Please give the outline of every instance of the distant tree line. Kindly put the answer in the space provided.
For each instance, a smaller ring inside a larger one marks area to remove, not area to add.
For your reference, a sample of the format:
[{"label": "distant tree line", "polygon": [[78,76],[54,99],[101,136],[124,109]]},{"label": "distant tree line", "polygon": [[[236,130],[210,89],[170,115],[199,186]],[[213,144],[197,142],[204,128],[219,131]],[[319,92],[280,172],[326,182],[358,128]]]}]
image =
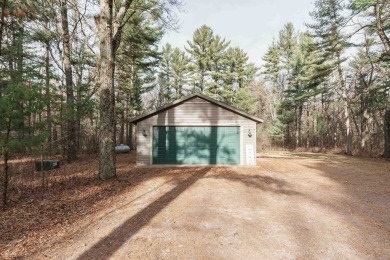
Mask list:
[{"label": "distant tree line", "polygon": [[307,25],[307,31],[301,32],[296,31],[291,23],[286,24],[263,57],[264,65],[262,71],[268,87],[272,89],[270,98],[275,106],[274,123],[270,130],[273,141],[288,148],[309,147],[341,148],[350,156],[354,151],[369,154],[382,154],[386,157],[390,157],[390,98],[389,94],[390,58],[389,46],[390,20],[390,6],[387,1],[373,0],[356,0],[352,1],[332,0],[316,0],[312,14],[313,22]]}]

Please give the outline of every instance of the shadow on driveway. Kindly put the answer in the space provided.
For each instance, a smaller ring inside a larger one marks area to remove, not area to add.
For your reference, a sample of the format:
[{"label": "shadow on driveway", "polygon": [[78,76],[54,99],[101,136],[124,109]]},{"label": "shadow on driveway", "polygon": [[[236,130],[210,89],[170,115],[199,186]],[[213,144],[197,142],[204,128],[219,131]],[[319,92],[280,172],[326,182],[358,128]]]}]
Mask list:
[{"label": "shadow on driveway", "polygon": [[178,182],[175,188],[160,197],[145,208],[116,228],[108,235],[102,239],[82,254],[78,259],[106,259],[113,255],[127,240],[133,236],[143,227],[148,224],[153,217],[154,217],[176,198],[191,186],[197,181],[207,174],[209,168],[205,168],[198,170],[192,175],[184,180]]}]

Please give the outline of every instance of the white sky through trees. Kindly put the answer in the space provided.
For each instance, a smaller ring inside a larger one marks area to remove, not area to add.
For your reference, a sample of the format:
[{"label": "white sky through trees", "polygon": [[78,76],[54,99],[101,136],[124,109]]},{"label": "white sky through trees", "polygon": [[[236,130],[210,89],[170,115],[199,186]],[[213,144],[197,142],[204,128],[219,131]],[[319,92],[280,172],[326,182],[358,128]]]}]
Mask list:
[{"label": "white sky through trees", "polygon": [[177,32],[173,31],[167,32],[162,41],[163,46],[168,42],[174,47],[178,47],[183,50],[187,40],[191,40],[193,34],[196,29],[205,24],[212,28],[214,32],[230,41],[232,46],[237,46],[247,52],[251,62],[255,63],[258,66],[262,65],[262,57],[266,52],[268,47],[272,42],[273,38],[277,38],[279,32],[287,22],[292,22],[297,30],[302,31],[306,29],[304,23],[312,22],[309,12],[314,9],[314,0],[244,0],[240,1],[228,0],[185,0],[183,4],[183,11],[177,14],[180,27]]}]

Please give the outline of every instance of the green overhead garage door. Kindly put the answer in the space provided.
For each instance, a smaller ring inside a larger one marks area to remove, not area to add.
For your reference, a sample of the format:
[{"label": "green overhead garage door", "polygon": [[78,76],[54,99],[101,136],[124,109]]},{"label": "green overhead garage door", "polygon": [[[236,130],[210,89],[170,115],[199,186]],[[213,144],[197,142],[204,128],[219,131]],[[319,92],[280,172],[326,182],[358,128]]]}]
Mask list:
[{"label": "green overhead garage door", "polygon": [[223,164],[238,165],[240,162],[240,134],[239,127],[213,126],[205,127],[157,126],[153,128],[153,164]]}]

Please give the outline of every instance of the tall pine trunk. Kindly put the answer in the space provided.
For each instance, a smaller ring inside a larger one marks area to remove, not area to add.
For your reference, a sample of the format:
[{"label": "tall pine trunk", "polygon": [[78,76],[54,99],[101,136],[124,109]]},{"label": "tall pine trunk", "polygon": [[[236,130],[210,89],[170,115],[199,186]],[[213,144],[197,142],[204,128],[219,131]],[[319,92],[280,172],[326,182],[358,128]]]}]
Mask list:
[{"label": "tall pine trunk", "polygon": [[2,148],[3,164],[4,175],[3,178],[3,192],[2,196],[3,206],[6,206],[8,201],[8,193],[9,173],[9,164],[8,166],[9,153],[8,142],[10,137],[11,127],[11,119],[9,119],[7,123],[7,128],[4,143]]},{"label": "tall pine trunk", "polygon": [[70,57],[71,55],[71,50],[69,30],[67,4],[67,0],[61,0],[61,21],[63,33],[63,62],[65,74],[66,93],[67,99],[67,107],[66,111],[67,119],[67,146],[66,151],[67,157],[67,161],[70,162],[75,160],[77,151],[76,146],[76,133],[74,115],[74,102],[73,83],[71,61]]},{"label": "tall pine trunk", "polygon": [[120,132],[119,141],[120,144],[124,144],[125,136],[125,112],[123,109],[121,112]]},{"label": "tall pine trunk", "polygon": [[285,134],[285,148],[290,148],[291,144],[291,136],[290,123],[289,121],[286,125]]},{"label": "tall pine trunk", "polygon": [[[24,84],[23,78],[24,66],[24,45],[23,47],[25,33],[24,30],[24,24],[22,18],[19,18],[17,22],[17,28],[16,32],[17,32],[14,36],[14,45],[16,49],[14,54],[16,63],[14,69],[12,73],[13,79],[11,75],[11,81],[16,84],[20,87]],[[18,136],[21,140],[24,138],[26,129],[25,124],[25,119],[19,121],[19,125]],[[19,109],[22,115],[24,111],[25,106],[23,98],[19,102]],[[25,148],[20,148],[20,151],[25,151]]]},{"label": "tall pine trunk", "polygon": [[5,10],[7,2],[7,0],[2,0],[1,10],[0,19],[0,56],[2,52],[2,44],[3,36],[4,26]]},{"label": "tall pine trunk", "polygon": [[352,155],[352,141],[351,128],[350,115],[348,105],[347,97],[347,93],[345,88],[344,87],[342,91],[343,101],[343,105],[345,122],[346,132],[346,151],[347,155]]},{"label": "tall pine trunk", "polygon": [[[383,26],[382,11],[383,3],[378,3],[374,5],[374,9],[376,20],[376,27],[377,33],[379,36],[384,46],[387,56],[389,56],[390,58],[390,40],[386,34],[384,29]],[[384,151],[383,156],[386,158],[390,158],[390,93],[389,95],[387,104],[387,108],[384,115]]]},{"label": "tall pine trunk", "polygon": [[3,192],[2,196],[3,196],[2,200],[3,202],[3,206],[6,206],[8,201],[8,191],[9,175],[8,154],[8,148],[4,147],[3,148],[3,168],[4,172],[3,181]]},{"label": "tall pine trunk", "polygon": [[100,0],[100,6],[101,10],[99,18],[97,20],[99,32],[100,49],[99,72],[99,93],[98,93],[100,101],[100,117],[99,136],[98,140],[99,144],[99,177],[103,180],[111,178],[116,176],[115,159],[115,154],[114,150],[115,142],[115,106],[114,83],[114,55],[112,42],[113,38],[112,12],[113,4],[113,0]]},{"label": "tall pine trunk", "polygon": [[300,104],[297,106],[296,113],[296,129],[295,142],[295,146],[297,149],[300,145],[301,135],[301,127],[302,109],[303,109],[302,104]]},{"label": "tall pine trunk", "polygon": [[390,158],[390,110],[389,108],[385,111],[384,120],[384,151],[383,156],[386,158]]},{"label": "tall pine trunk", "polygon": [[[306,124],[306,147],[309,148],[310,146],[310,121],[309,116],[310,118],[309,105],[307,108],[306,115],[307,119]],[[313,134],[314,136],[314,132],[313,130]],[[314,144],[314,139],[313,142]],[[315,121],[315,118],[314,119]]]},{"label": "tall pine trunk", "polygon": [[79,79],[77,85],[78,86],[77,91],[76,111],[76,119],[75,117],[76,123],[76,149],[79,151],[81,148],[82,143],[81,141],[82,133],[81,135],[82,130],[81,127],[81,123],[82,107],[81,109],[82,103],[81,105],[82,99],[81,86],[82,82],[81,77],[82,79],[82,75],[83,74],[79,75]]},{"label": "tall pine trunk", "polygon": [[[132,149],[130,138],[130,123],[126,120],[125,124],[126,128],[125,133],[125,142],[128,146],[129,144],[130,149]],[[130,94],[128,91],[126,94],[126,100],[125,105],[126,109],[126,114],[125,118],[129,118],[131,117],[130,110]]]},{"label": "tall pine trunk", "polygon": [[372,117],[369,113],[368,108],[368,104],[365,104],[365,101],[363,105],[362,104],[363,110],[361,121],[361,133],[360,148],[362,152],[367,152],[368,150],[368,143],[370,136],[370,126],[372,123]]},{"label": "tall pine trunk", "polygon": [[[83,70],[83,66],[78,66],[80,67],[76,67],[76,84],[77,88],[76,92],[77,96],[76,101],[76,113],[75,117],[76,137],[76,148],[78,152],[81,148],[81,135],[82,137],[81,131],[82,133],[81,125],[82,105],[82,86]],[[77,37],[73,37],[76,38],[77,40]]]},{"label": "tall pine trunk", "polygon": [[52,129],[51,108],[51,104],[50,100],[51,96],[50,91],[50,62],[49,58],[50,52],[50,43],[46,41],[45,64],[45,86],[46,106],[47,125],[48,139],[48,145],[49,154],[52,155],[53,146],[52,141]]},{"label": "tall pine trunk", "polygon": [[343,106],[345,123],[346,131],[346,154],[348,155],[352,155],[352,143],[351,126],[351,122],[349,110],[348,100],[347,93],[346,84],[343,78],[343,74],[340,62],[341,58],[339,52],[337,55],[338,63],[337,67],[340,84],[342,91]]}]

